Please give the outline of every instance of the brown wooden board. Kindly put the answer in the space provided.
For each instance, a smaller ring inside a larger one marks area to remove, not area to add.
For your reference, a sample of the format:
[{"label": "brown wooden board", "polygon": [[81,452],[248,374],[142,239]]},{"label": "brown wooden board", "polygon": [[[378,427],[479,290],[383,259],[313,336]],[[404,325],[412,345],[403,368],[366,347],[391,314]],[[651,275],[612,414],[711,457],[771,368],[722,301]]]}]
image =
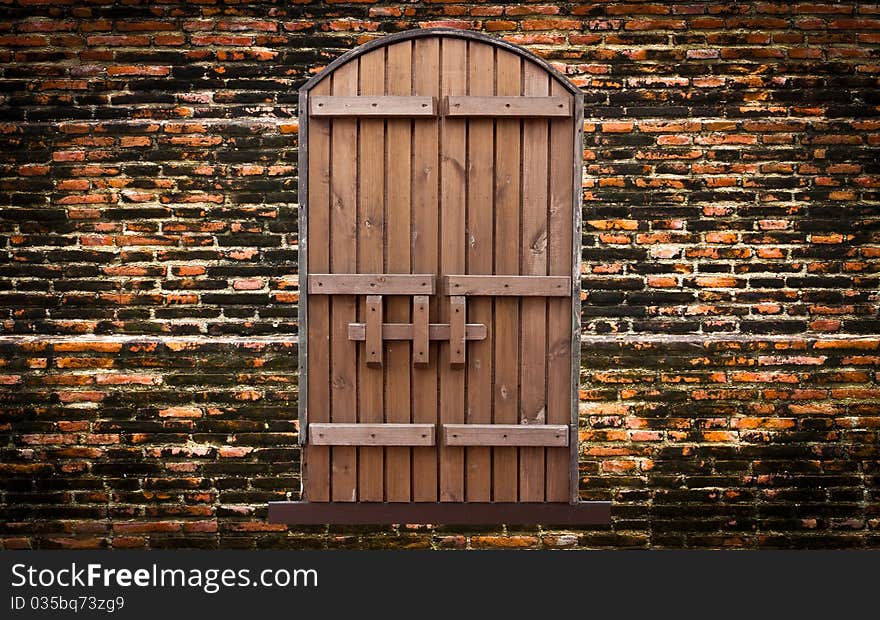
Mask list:
[{"label": "brown wooden board", "polygon": [[346,525],[393,524],[414,524],[497,525],[503,523],[514,523],[522,525],[569,526],[609,525],[611,515],[611,502],[594,501],[575,504],[543,502],[532,502],[408,503],[370,503],[358,505],[348,503],[268,502],[268,522],[301,525],[341,524]]},{"label": "brown wooden board", "polygon": [[[548,201],[547,185],[550,174],[548,158],[548,120],[527,118],[523,120],[522,139],[522,187],[521,274],[536,276],[547,275]],[[538,297],[525,297],[521,303],[521,346],[520,381],[521,385],[520,422],[528,424],[542,424],[546,422],[546,332],[547,326],[546,299]],[[539,447],[524,447],[520,450],[519,501],[543,501],[545,497],[545,450]],[[523,62],[523,95],[543,96],[548,93],[549,75],[532,62]]]},{"label": "brown wooden board", "polygon": [[[461,273],[466,270],[466,217],[467,161],[466,143],[467,137],[467,120],[443,117],[440,126],[440,263],[439,270],[440,274]],[[451,338],[449,343],[439,343],[440,423],[464,423],[464,419],[466,374],[462,363],[466,357],[463,345],[460,351],[453,349]],[[454,38],[441,38],[441,94],[446,96],[466,94],[468,41]],[[439,446],[439,481],[440,501],[453,502],[464,502],[464,449],[459,447]],[[463,298],[440,299],[439,313],[440,321],[453,323],[452,301],[460,312],[465,304]],[[463,316],[454,323],[463,326],[465,321]]]},{"label": "brown wooden board", "polygon": [[308,294],[313,295],[432,295],[435,289],[434,276],[430,274],[314,274],[308,275]]},{"label": "brown wooden board", "polygon": [[[576,455],[576,371],[578,257],[581,101],[576,89],[542,61],[509,44],[467,32],[442,30],[404,33],[366,44],[338,59],[301,90],[300,228],[301,439],[304,443],[304,497],[309,503],[415,506],[419,505],[567,503],[578,497],[571,467]],[[434,105],[445,97],[463,97],[452,114],[417,115],[428,99]],[[444,425],[458,434],[449,442],[426,443],[422,428],[439,432]],[[497,114],[485,107],[491,103],[504,106]]]},{"label": "brown wooden board", "polygon": [[[509,97],[487,96],[450,96],[444,98],[443,111],[444,115],[454,117],[567,117],[571,116],[571,102],[568,96],[545,97],[533,97],[519,96]],[[473,72],[489,65],[480,59],[475,63],[470,63],[469,67]],[[472,87],[475,82],[472,78]]]},{"label": "brown wooden board", "polygon": [[[357,153],[358,176],[356,182],[358,195],[357,244],[357,270],[362,273],[384,273],[384,249],[386,229],[386,182],[385,173],[386,129],[384,119],[362,118],[358,120]],[[358,377],[359,423],[380,423],[384,421],[384,369],[370,364],[370,349],[358,347]],[[384,450],[379,447],[359,447],[358,452],[358,498],[363,501],[384,501]],[[379,53],[366,54],[359,59],[359,95],[380,95],[384,93],[386,54],[384,49]],[[359,315],[363,318],[369,314],[368,296],[359,295]]]},{"label": "brown wooden board", "polygon": [[571,278],[566,276],[499,276],[457,275],[444,277],[444,289],[447,294],[452,295],[481,296],[521,296],[544,297],[563,297],[570,298],[571,292]]},{"label": "brown wooden board", "polygon": [[413,342],[412,347],[413,364],[429,364],[429,344],[431,327],[429,321],[429,317],[430,297],[419,295],[413,297],[412,330],[411,338]]},{"label": "brown wooden board", "polygon": [[[382,340],[401,340],[412,341],[420,337],[417,333],[417,324],[405,323],[382,323]],[[426,325],[425,340],[449,340],[451,326],[447,324],[430,323]],[[464,325],[465,332],[464,336],[465,340],[485,340],[487,336],[487,327],[483,324],[469,324]],[[357,341],[365,341],[367,332],[366,323],[351,323],[349,327],[349,339]],[[426,341],[423,347],[426,351],[429,347]]]},{"label": "brown wooden board", "polygon": [[[494,273],[501,275],[518,275],[520,271],[521,169],[521,121],[517,119],[501,118],[495,122],[494,227]],[[519,422],[520,388],[518,364],[520,359],[519,335],[520,327],[519,315],[520,299],[504,297],[495,299],[494,379],[493,384],[493,422],[499,424],[515,424]],[[493,501],[509,502],[518,500],[518,470],[519,456],[517,448],[499,447],[493,449]],[[500,96],[519,96],[521,92],[521,56],[506,50],[496,50],[496,94]]]},{"label": "brown wooden board", "polygon": [[382,296],[376,295],[368,295],[366,298],[366,318],[365,339],[366,345],[365,349],[366,361],[368,365],[381,365],[383,356],[384,345],[383,340],[383,300]]},{"label": "brown wooden board", "polygon": [[[357,271],[357,246],[359,238],[357,231],[357,187],[350,181],[358,175],[357,156],[358,121],[348,118],[332,120],[330,186],[331,193],[330,226],[330,271],[336,273],[352,273]],[[347,337],[347,324],[357,319],[357,298],[353,295],[338,295],[331,299],[330,351],[331,423],[352,423],[358,421],[358,409],[362,400],[358,398],[356,358]],[[357,449],[352,447],[333,447],[331,451],[331,501],[354,501],[358,500]],[[332,76],[332,91],[334,95],[356,95],[358,83],[358,64],[352,63],[339,68]],[[322,334],[313,334],[320,339]]]},{"label": "brown wooden board", "polygon": [[310,430],[309,445],[368,446],[430,446],[435,444],[435,426],[430,424],[407,424],[391,423],[377,424],[357,423],[351,424],[335,423],[313,423]]},{"label": "brown wooden board", "polygon": [[474,446],[520,446],[543,447],[549,446],[562,447],[567,447],[569,442],[569,425],[510,425],[488,424],[465,424],[459,425],[447,424],[443,427],[443,441],[445,445]]},{"label": "brown wooden board", "polygon": [[[350,97],[314,96],[311,100],[310,110],[312,118],[347,116],[409,117],[428,116],[436,115],[436,102],[430,97],[398,96],[364,96]],[[405,73],[399,70],[395,75],[408,75],[410,70],[406,69]]]},{"label": "brown wooden board", "polygon": [[[386,156],[386,216],[385,271],[389,273],[409,273],[411,269],[411,167],[412,121],[408,119],[389,119],[386,124],[387,141]],[[405,341],[386,342],[387,354],[385,377],[386,422],[407,423],[411,421],[411,342]],[[387,502],[409,502],[411,495],[411,449],[407,447],[386,448],[385,495]],[[412,41],[406,41],[388,46],[386,53],[386,94],[412,98]],[[393,323],[410,323],[412,298],[395,297],[388,300],[387,320]],[[419,295],[429,294],[426,290]]]},{"label": "brown wooden board", "polygon": [[[439,120],[414,119],[412,133],[412,201],[411,264],[413,271],[437,273],[439,266]],[[435,344],[429,347],[426,363],[417,365],[412,371],[412,422],[436,424],[438,419],[439,346]],[[440,36],[413,39],[413,95],[439,96],[440,84]],[[438,469],[438,453],[436,449],[415,447],[412,451],[412,501],[417,502],[435,502],[439,499]],[[439,301],[435,295],[429,298],[429,317],[439,317]]]},{"label": "brown wooden board", "polygon": [[[304,291],[308,268],[321,272],[328,271],[330,249],[325,240],[330,238],[330,143],[331,121],[324,119],[316,119],[310,123],[304,122],[309,128],[308,135],[300,138],[308,141],[310,162],[308,168],[309,210],[301,209],[300,226],[300,288]],[[302,403],[300,412],[301,438],[306,439],[308,419],[318,423],[330,421],[331,392],[330,357],[330,318],[331,298],[324,296],[310,296],[300,303],[299,321],[311,316],[307,328],[300,329],[300,350],[307,353],[300,356],[299,397]],[[330,501],[330,447],[316,447],[303,450],[303,498],[314,503]],[[319,94],[330,92],[330,79],[317,84],[313,92]],[[306,235],[302,233],[307,227],[315,243],[305,243]],[[303,111],[302,120],[307,121],[307,115]],[[304,367],[308,367],[308,373],[303,372]]]},{"label": "brown wooden board", "polygon": [[[552,278],[566,278],[570,298],[552,297],[547,299],[548,325],[547,340],[547,413],[546,420],[549,425],[567,425],[570,429],[569,445],[577,446],[577,412],[572,413],[572,369],[577,374],[578,366],[572,367],[572,315],[580,316],[579,290],[572,290],[571,284],[573,235],[576,231],[571,214],[573,176],[572,153],[574,146],[574,136],[568,119],[550,119],[549,151],[550,155],[548,257],[548,272]],[[573,450],[566,448],[546,449],[546,498],[548,502],[567,501],[577,494],[576,476],[573,482],[569,474]],[[558,96],[564,94],[564,87],[551,79],[551,94]],[[576,180],[580,193],[580,173]],[[573,309],[571,299],[575,299],[576,313]]]},{"label": "brown wooden board", "polygon": [[[494,227],[493,223],[494,125],[492,119],[468,119],[467,204],[467,268],[469,273],[491,274],[493,267]],[[492,339],[491,335],[485,340],[464,345],[467,352],[467,388],[465,421],[470,424],[489,424],[492,417]],[[466,475],[466,502],[491,501],[491,450],[486,447],[468,447],[465,453]],[[495,74],[494,49],[485,45],[468,43],[468,94],[474,96],[490,96],[494,94]],[[492,298],[467,300],[468,323],[492,325]]]}]

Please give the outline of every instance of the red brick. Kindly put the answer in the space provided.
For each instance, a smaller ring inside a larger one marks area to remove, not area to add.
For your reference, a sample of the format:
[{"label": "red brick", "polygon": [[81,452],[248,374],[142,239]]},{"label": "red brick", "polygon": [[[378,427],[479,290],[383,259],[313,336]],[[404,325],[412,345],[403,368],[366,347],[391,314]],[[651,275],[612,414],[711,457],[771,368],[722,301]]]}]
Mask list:
[{"label": "red brick", "polygon": [[493,549],[519,549],[537,547],[540,543],[540,539],[535,536],[514,535],[510,536],[483,535],[471,537],[471,544],[474,548]]},{"label": "red brick", "polygon": [[577,30],[581,28],[582,23],[576,20],[558,19],[534,19],[530,20],[523,20],[520,27],[525,31],[560,30]]},{"label": "red brick", "polygon": [[175,406],[159,410],[159,416],[162,417],[185,418],[196,418],[203,417],[203,413],[200,407],[184,406]]},{"label": "red brick", "polygon": [[118,20],[115,24],[116,29],[120,32],[147,31],[167,31],[177,29],[174,21],[158,20],[134,21]]},{"label": "red brick", "polygon": [[162,383],[162,376],[153,374],[123,374],[98,374],[95,378],[98,385],[157,385]]},{"label": "red brick", "polygon": [[170,72],[170,66],[150,66],[118,65],[106,67],[108,76],[126,76],[130,75],[139,76],[167,76]]},{"label": "red brick", "polygon": [[144,47],[150,45],[150,38],[147,36],[131,35],[91,35],[86,38],[87,45],[92,46],[109,46],[132,47]]},{"label": "red brick", "polygon": [[35,35],[0,35],[0,47],[39,47],[48,45],[48,40],[45,36]]},{"label": "red brick", "polygon": [[608,133],[624,133],[631,132],[634,127],[634,122],[606,122],[602,124],[602,131]]}]

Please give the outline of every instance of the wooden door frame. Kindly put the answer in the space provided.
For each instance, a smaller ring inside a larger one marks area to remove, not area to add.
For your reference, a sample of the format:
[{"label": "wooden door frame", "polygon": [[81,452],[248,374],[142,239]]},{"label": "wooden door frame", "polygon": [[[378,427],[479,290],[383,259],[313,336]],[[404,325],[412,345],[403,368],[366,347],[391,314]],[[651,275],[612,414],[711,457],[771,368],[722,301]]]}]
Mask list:
[{"label": "wooden door frame", "polygon": [[[574,102],[572,114],[575,125],[572,158],[572,219],[571,302],[571,350],[570,439],[569,509],[579,503],[578,481],[578,405],[580,354],[580,281],[582,217],[583,111],[583,93],[545,60],[514,44],[476,32],[444,28],[433,28],[407,31],[380,37],[348,51],[331,62],[319,73],[311,78],[299,89],[298,162],[298,272],[299,285],[298,316],[298,357],[299,369],[298,396],[299,444],[304,447],[308,441],[308,319],[307,286],[308,269],[309,133],[309,92],[319,83],[344,64],[372,50],[399,42],[431,37],[453,38],[477,41],[509,51],[543,69],[572,95]],[[603,505],[598,513],[591,512],[592,518],[604,522],[611,503],[595,502]],[[404,509],[415,504],[398,504]],[[355,502],[353,508],[363,506]],[[276,507],[276,516],[281,514]]]}]

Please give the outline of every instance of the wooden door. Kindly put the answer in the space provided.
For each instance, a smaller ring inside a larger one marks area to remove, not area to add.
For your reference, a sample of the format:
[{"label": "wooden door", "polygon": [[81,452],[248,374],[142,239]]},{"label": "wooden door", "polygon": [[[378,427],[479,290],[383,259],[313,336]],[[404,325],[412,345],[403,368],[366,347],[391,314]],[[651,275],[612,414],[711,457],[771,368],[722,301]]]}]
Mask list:
[{"label": "wooden door", "polygon": [[303,447],[303,495],[306,502],[467,503],[568,503],[577,500],[576,453],[577,350],[581,133],[582,104],[576,89],[542,61],[509,44],[458,31],[415,31],[374,41],[343,56],[302,88],[300,102],[300,428]]}]

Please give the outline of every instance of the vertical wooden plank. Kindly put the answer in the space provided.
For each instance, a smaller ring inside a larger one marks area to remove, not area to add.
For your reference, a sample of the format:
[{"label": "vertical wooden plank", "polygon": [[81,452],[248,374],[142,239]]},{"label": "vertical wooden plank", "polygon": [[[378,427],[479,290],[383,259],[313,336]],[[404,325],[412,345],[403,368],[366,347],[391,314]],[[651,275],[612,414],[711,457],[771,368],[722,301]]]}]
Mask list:
[{"label": "vertical wooden plank", "polygon": [[[544,119],[525,119],[523,123],[522,236],[522,259],[521,270],[523,275],[547,275],[548,165],[548,121]],[[545,389],[546,355],[546,298],[528,297],[521,300],[521,382],[522,398],[520,415],[522,424],[546,424],[546,393]],[[545,497],[545,448],[524,446],[520,451],[520,501],[543,501]],[[525,62],[523,69],[523,95],[541,96],[547,94],[549,77],[544,70],[530,62]]]},{"label": "vertical wooden plank", "polygon": [[[386,271],[390,273],[410,273],[411,244],[411,133],[412,121],[408,119],[388,119],[387,126],[386,190],[387,194],[386,241]],[[410,361],[412,343],[405,341],[388,341],[387,346],[385,386],[386,422],[407,423],[411,422]],[[408,502],[411,498],[411,449],[407,447],[387,447],[386,452],[386,500],[392,502]],[[407,41],[389,46],[387,52],[386,95],[410,95],[412,90],[412,42]],[[394,323],[410,322],[410,298],[392,297],[388,301],[388,321]]]},{"label": "vertical wooden plank", "polygon": [[[465,190],[467,182],[466,166],[466,120],[443,118],[441,122],[441,143],[440,274],[464,273],[465,267]],[[450,365],[450,344],[439,342],[440,423],[464,423],[465,371],[463,367]],[[466,90],[467,43],[462,39],[442,38],[441,43],[441,95],[464,95]],[[464,500],[464,448],[440,445],[439,449],[440,457],[440,501],[460,502]],[[448,303],[440,305],[440,322],[448,322],[451,309]]]},{"label": "vertical wooden plank", "polygon": [[[412,181],[412,247],[418,250],[412,252],[412,268],[414,273],[437,273],[439,266],[438,219],[439,213],[438,187],[439,171],[439,118],[413,120]],[[437,424],[438,418],[438,361],[437,346],[427,349],[428,356],[427,365],[412,368],[412,392],[413,422]],[[439,96],[439,78],[440,66],[439,37],[415,39],[413,59],[413,95]],[[412,449],[412,499],[416,502],[433,502],[438,500],[438,460],[436,447],[417,447]],[[438,316],[439,306],[436,296],[432,296],[429,309],[434,316]]]},{"label": "vertical wooden plank", "polygon": [[[572,206],[573,168],[571,164],[571,154],[573,150],[574,130],[571,118],[550,120],[550,135],[549,234],[548,271],[550,275],[570,275],[572,268],[573,219]],[[570,425],[571,411],[571,387],[572,299],[563,297],[548,298],[547,423]],[[578,449],[576,444],[567,448],[546,448],[546,500],[550,502],[568,502],[571,496],[569,473],[570,451]],[[555,80],[551,80],[551,96],[568,96],[565,88]]]},{"label": "vertical wooden plank", "polygon": [[383,298],[379,295],[368,295],[366,298],[366,310],[365,329],[366,333],[365,342],[365,351],[366,363],[369,365],[382,365],[383,353],[382,325],[383,321]]},{"label": "vertical wooden plank", "polygon": [[463,364],[466,358],[466,326],[467,304],[465,296],[449,296],[450,314],[449,320],[450,326],[449,336],[450,358],[450,364],[454,365]]},{"label": "vertical wooden plank", "polygon": [[570,426],[569,478],[570,492],[569,503],[576,504],[579,500],[579,472],[578,453],[579,399],[581,346],[581,286],[583,193],[583,171],[584,139],[583,130],[584,108],[583,95],[578,90],[574,96],[573,106],[574,118],[572,153],[572,263],[571,267],[572,289],[571,318],[571,374],[569,390],[570,394]]},{"label": "vertical wooden plank", "polygon": [[[520,121],[516,119],[498,119],[496,123],[495,152],[494,222],[495,228],[494,245],[495,273],[499,275],[518,275],[520,250]],[[493,414],[493,422],[499,424],[516,424],[519,420],[519,298],[500,297],[495,300]],[[516,502],[518,495],[518,452],[516,448],[496,447],[493,451],[493,500],[497,502]],[[521,95],[521,59],[514,54],[500,49],[496,53],[497,70],[496,94],[500,96]]]},{"label": "vertical wooden plank", "polygon": [[414,364],[427,364],[429,359],[429,296],[418,295],[413,297],[413,315],[412,319],[413,327],[412,355]]},{"label": "vertical wooden plank", "polygon": [[[311,119],[308,124],[308,164],[307,231],[300,231],[300,237],[307,239],[308,269],[319,272],[329,272],[330,204],[330,121],[325,119]],[[321,295],[306,297],[309,319],[307,329],[308,377],[299,379],[308,381],[307,397],[308,417],[309,422],[330,422],[330,382],[329,297]],[[304,500],[311,502],[325,502],[330,500],[330,448],[326,446],[304,446],[303,477]],[[311,94],[329,95],[331,78],[327,77],[313,88]]]},{"label": "vertical wooden plank", "polygon": [[[467,217],[467,273],[472,274],[491,274],[493,265],[493,230],[494,124],[491,119],[470,119],[468,129],[468,194]],[[478,297],[469,301],[469,322],[489,325],[487,339],[469,343],[467,354],[467,395],[466,422],[480,424],[492,423],[492,298]],[[469,94],[473,96],[490,96],[494,94],[495,72],[494,48],[486,43],[471,41],[469,45],[468,70]],[[466,451],[466,501],[491,501],[491,447],[468,447]]]},{"label": "vertical wooden plank", "polygon": [[[384,273],[385,199],[384,166],[385,156],[385,121],[381,119],[364,118],[359,120],[358,153],[358,272],[363,273]],[[382,368],[370,367],[365,356],[360,354],[358,367],[359,423],[383,423],[384,372]],[[358,452],[358,481],[360,501],[384,501],[384,447],[359,447]],[[361,56],[359,64],[359,95],[380,95],[384,92],[385,48],[380,48]],[[361,317],[367,312],[366,301],[362,296],[360,307]]]},{"label": "vertical wooden plank", "polygon": [[[355,273],[357,266],[357,188],[352,181],[357,176],[357,120],[340,118],[332,120],[331,139],[331,162],[330,273]],[[356,344],[347,338],[348,323],[356,321],[356,297],[340,294],[330,299],[331,309],[331,422],[357,422],[357,371],[355,359]],[[331,454],[331,501],[357,501],[357,460],[356,447],[333,447]],[[332,95],[349,96],[357,94],[357,63],[353,61],[338,68],[333,75]]]}]

